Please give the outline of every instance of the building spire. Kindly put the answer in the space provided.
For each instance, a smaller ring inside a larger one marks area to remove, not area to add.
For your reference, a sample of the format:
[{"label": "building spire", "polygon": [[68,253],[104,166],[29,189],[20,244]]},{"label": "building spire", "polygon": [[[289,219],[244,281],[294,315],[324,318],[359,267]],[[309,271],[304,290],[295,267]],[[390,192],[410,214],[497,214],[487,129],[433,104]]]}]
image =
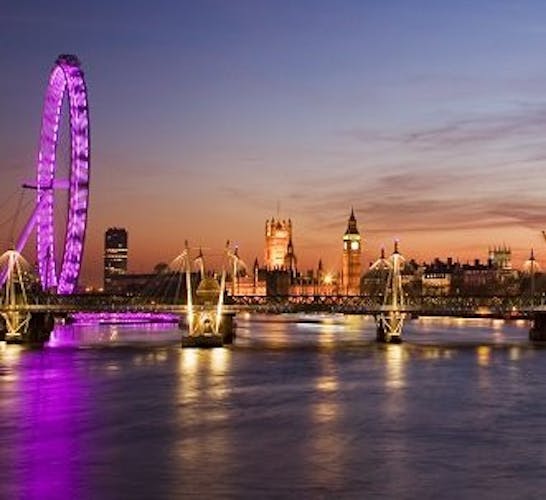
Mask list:
[{"label": "building spire", "polygon": [[353,207],[351,205],[351,210],[346,231],[343,237],[343,253],[341,279],[341,288],[342,294],[351,295],[356,295],[360,293],[361,247],[361,237],[357,227],[357,223]]},{"label": "building spire", "polygon": [[351,212],[350,216],[348,220],[348,224],[347,229],[345,234],[347,235],[352,234],[359,234],[359,232],[357,228],[357,223],[356,218],[354,214],[354,210],[351,206]]}]

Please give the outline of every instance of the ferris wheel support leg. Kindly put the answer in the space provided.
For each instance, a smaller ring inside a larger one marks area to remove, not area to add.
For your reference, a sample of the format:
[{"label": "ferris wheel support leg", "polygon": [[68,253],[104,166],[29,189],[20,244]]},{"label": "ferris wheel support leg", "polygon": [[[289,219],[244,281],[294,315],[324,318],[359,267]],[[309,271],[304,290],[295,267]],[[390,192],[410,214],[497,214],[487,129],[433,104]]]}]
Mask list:
[{"label": "ferris wheel support leg", "polygon": [[[37,219],[39,214],[42,209],[43,202],[36,205],[17,241],[14,249],[17,253],[21,254],[36,224]],[[3,287],[6,281],[8,273],[8,267],[6,266],[0,273],[0,288]]]},{"label": "ferris wheel support leg", "polygon": [[42,210],[45,203],[42,200],[40,203],[36,205],[21,234],[15,246],[15,250],[21,254],[36,224],[37,219],[39,214]]}]

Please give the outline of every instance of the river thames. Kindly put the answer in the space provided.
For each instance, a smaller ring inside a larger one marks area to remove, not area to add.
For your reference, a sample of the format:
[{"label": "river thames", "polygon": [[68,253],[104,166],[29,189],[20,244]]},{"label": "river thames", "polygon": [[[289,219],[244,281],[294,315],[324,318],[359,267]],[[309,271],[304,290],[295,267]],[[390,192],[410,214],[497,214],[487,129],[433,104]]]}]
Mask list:
[{"label": "river thames", "polygon": [[180,349],[178,331],[174,325],[103,326],[58,326],[45,348],[0,345],[0,498],[86,498],[323,498],[542,498],[546,487],[546,350],[527,341],[529,324],[523,321],[423,318],[407,323],[403,345],[376,345],[373,321],[358,317],[261,317],[240,318],[235,345],[218,350]]}]

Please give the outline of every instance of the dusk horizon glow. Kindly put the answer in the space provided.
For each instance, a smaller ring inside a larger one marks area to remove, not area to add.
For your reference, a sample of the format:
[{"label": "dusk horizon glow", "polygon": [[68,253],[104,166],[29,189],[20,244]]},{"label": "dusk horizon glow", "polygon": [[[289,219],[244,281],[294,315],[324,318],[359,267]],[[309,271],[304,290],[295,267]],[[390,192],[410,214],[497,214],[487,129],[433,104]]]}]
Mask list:
[{"label": "dusk horizon glow", "polygon": [[[0,190],[0,243],[5,250],[16,239],[31,211],[35,192],[27,192],[20,201],[21,185],[35,177],[43,102],[49,74],[59,53],[76,54],[81,61],[88,88],[91,135],[91,167],[89,217],[80,285],[101,283],[104,232],[115,225],[129,230],[129,270],[149,273],[158,262],[168,262],[181,252],[186,238],[192,247],[219,255],[228,239],[237,244],[246,263],[264,259],[264,224],[271,217],[291,218],[294,225],[294,246],[301,270],[315,268],[320,258],[331,271],[340,270],[343,233],[352,207],[363,239],[363,269],[398,237],[404,256],[419,261],[451,257],[462,262],[487,258],[487,248],[505,244],[512,248],[514,265],[519,268],[533,247],[539,262],[546,261],[541,230],[546,228],[546,179],[541,175],[546,159],[546,75],[541,48],[546,40],[546,5],[538,1],[441,4],[429,1],[379,3],[348,1],[336,5],[324,1],[274,2],[155,2],[153,9],[140,0],[128,6],[100,1],[76,7],[64,0],[52,6],[29,0],[5,6],[0,15],[0,58],[5,75],[0,84],[0,169],[4,178]],[[61,145],[68,145],[68,110],[62,110]],[[23,253],[33,255],[32,241]]]}]

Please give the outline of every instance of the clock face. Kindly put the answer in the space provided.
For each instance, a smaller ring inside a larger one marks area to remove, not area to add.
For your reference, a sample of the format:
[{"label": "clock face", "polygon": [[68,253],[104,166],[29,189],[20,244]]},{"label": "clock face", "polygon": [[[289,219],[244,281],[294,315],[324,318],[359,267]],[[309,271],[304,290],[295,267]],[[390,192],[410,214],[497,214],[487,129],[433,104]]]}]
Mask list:
[{"label": "clock face", "polygon": [[351,250],[358,250],[359,248],[359,242],[357,241],[352,241],[351,244]]}]

